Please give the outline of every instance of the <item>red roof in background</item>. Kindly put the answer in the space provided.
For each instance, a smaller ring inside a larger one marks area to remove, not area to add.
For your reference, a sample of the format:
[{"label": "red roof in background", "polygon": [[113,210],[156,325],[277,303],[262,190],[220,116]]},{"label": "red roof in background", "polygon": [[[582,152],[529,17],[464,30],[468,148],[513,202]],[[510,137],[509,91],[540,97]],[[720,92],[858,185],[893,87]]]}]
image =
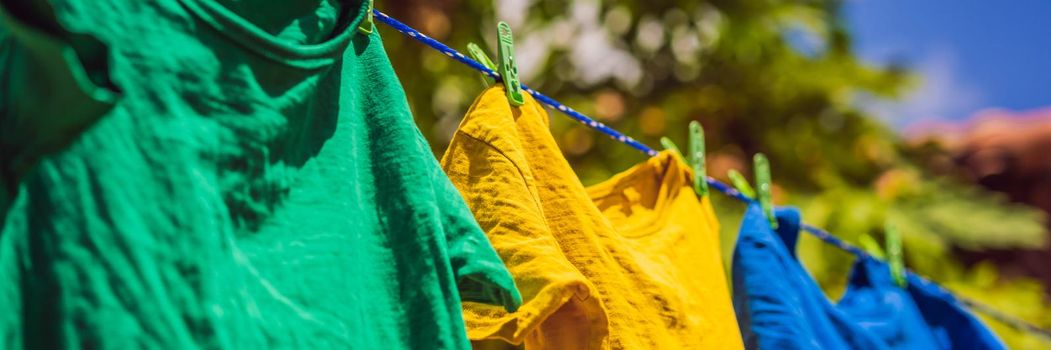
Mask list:
[{"label": "red roof in background", "polygon": [[[943,145],[961,161],[963,166],[980,180],[993,175],[1018,175],[1011,177],[1051,176],[1051,107],[1023,112],[1015,112],[994,109],[980,112],[964,122],[927,122],[919,123],[905,130],[906,138],[912,142],[922,142],[933,141]],[[1051,214],[1051,201],[1043,208]]]}]

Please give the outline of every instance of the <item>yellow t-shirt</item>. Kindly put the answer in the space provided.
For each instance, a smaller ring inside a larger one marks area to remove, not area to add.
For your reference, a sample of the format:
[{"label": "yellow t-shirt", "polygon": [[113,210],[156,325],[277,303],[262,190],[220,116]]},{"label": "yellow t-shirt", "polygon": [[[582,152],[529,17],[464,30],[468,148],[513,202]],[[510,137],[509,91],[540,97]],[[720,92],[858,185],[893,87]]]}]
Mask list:
[{"label": "yellow t-shirt", "polygon": [[521,108],[511,108],[501,87],[493,87],[477,99],[465,117],[442,160],[442,166],[462,194],[514,278],[525,302],[515,313],[479,303],[464,303],[464,315],[470,340],[499,339],[533,349],[743,349],[727,286],[719,251],[718,224],[708,199],[699,200],[690,189],[691,169],[667,151],[596,186],[585,189],[558,148],[549,131],[547,113],[529,95]]}]

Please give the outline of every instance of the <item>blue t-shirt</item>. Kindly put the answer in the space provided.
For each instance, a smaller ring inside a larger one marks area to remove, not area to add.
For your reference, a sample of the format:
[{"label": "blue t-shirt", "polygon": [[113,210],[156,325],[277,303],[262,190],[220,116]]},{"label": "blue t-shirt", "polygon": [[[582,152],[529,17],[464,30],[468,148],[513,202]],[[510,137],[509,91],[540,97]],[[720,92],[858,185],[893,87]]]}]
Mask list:
[{"label": "blue t-shirt", "polygon": [[801,224],[798,209],[781,207],[774,212],[780,225],[777,231],[772,230],[759,207],[753,204],[745,214],[735,250],[733,264],[734,304],[745,345],[751,349],[1006,349],[996,336],[970,313],[963,309],[952,295],[914,275],[907,275],[908,289],[901,289],[894,284],[887,264],[869,257],[863,257],[856,260],[846,292],[837,305],[832,304],[796,258],[795,248]]},{"label": "blue t-shirt", "polygon": [[837,306],[860,326],[883,340],[892,349],[915,349],[920,350],[941,349],[912,298],[905,289],[898,287],[893,280],[889,266],[883,262],[867,256],[858,258],[854,265],[846,291]]},{"label": "blue t-shirt", "polygon": [[800,212],[793,208],[776,209],[779,227],[775,233],[757,205],[751,205],[747,211],[743,220],[734,254],[732,272],[734,291],[734,305],[746,348],[751,349],[843,349],[874,350],[889,349],[879,337],[858,324],[848,315],[832,304],[796,258],[794,250],[800,229]]},{"label": "blue t-shirt", "polygon": [[1000,339],[978,319],[968,311],[962,308],[956,298],[935,285],[914,275],[907,276],[909,294],[915,302],[938,344],[940,349],[965,350],[1007,349]]}]

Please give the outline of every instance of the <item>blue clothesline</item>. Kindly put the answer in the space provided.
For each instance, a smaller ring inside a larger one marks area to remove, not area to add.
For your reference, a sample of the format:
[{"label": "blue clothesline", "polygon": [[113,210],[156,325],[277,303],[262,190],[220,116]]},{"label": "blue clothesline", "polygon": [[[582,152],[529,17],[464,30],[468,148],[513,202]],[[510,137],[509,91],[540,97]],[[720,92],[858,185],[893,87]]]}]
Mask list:
[{"label": "blue clothesline", "polygon": [[[658,152],[644,144],[555,100],[521,83],[522,89],[531,95],[538,101],[559,111],[584,125],[596,130],[649,156],[656,156]],[[373,10],[374,18],[444,54],[498,81],[502,80],[498,73],[442,43],[433,39],[377,10]],[[991,307],[966,298],[959,297],[947,289],[906,269],[906,273],[913,276],[924,283],[935,285],[947,294],[954,297],[954,302],[976,311],[981,312],[994,319],[1016,329],[1038,334],[1051,340],[1051,330],[1043,329],[1026,321],[1006,315]],[[848,243],[817,227],[805,224],[802,228],[819,239],[862,258],[873,258],[863,250]],[[756,202],[734,188],[711,177],[706,177],[709,186],[724,194],[749,204]]]}]

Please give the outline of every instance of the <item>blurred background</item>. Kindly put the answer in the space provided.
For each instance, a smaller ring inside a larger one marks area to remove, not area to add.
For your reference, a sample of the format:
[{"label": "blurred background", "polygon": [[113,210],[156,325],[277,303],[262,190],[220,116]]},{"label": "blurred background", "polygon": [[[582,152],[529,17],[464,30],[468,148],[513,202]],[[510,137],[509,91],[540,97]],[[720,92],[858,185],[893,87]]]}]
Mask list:
[{"label": "blurred background", "polygon": [[[884,221],[891,220],[902,230],[907,266],[958,293],[1044,327],[1051,327],[1051,255],[1048,214],[1051,210],[1051,78],[1051,29],[1046,22],[1051,2],[1031,0],[1005,2],[873,0],[600,1],[596,0],[381,0],[378,9],[463,52],[468,42],[477,42],[495,58],[496,19],[506,21],[514,28],[516,56],[523,82],[654,147],[662,135],[685,147],[687,122],[695,119],[704,125],[708,140],[709,174],[724,181],[730,168],[750,175],[751,154],[762,151],[771,158],[777,203],[800,206],[807,221],[855,244],[860,233],[881,237]],[[406,90],[417,121],[439,157],[471,102],[483,88],[478,73],[386,27],[379,26],[389,54]],[[552,132],[585,184],[594,184],[645,159],[643,155],[556,113],[551,113]],[[853,257],[804,234],[799,247],[801,258],[832,299],[841,295]],[[723,246],[727,267],[743,207],[730,199],[713,194],[722,221]],[[1015,331],[992,320],[987,322],[1015,349],[1049,348],[1047,340]]]}]

